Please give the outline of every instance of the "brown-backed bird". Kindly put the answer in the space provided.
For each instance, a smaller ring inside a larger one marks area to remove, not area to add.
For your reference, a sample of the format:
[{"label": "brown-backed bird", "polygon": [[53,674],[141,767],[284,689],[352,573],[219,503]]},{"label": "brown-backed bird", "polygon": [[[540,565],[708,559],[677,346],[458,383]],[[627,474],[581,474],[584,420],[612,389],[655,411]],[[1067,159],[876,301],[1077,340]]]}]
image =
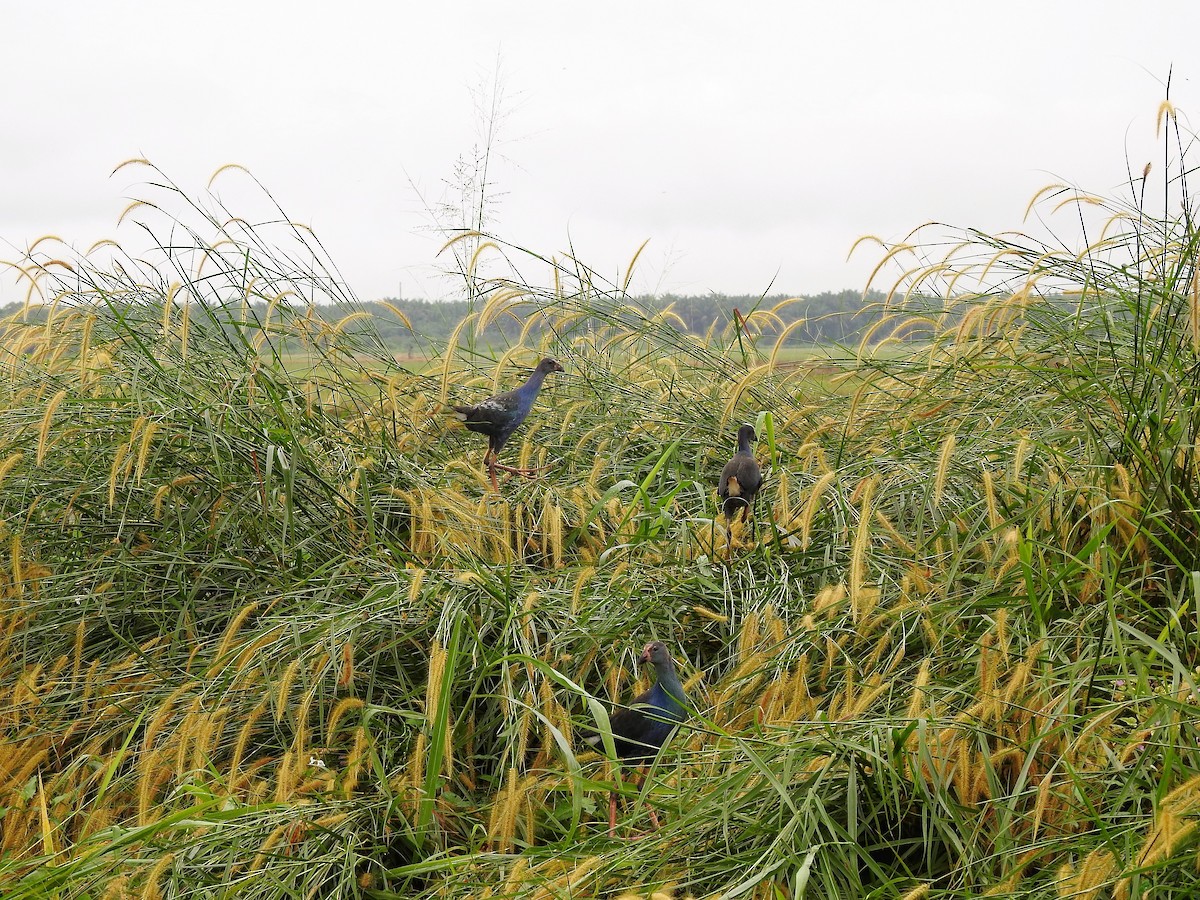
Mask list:
[{"label": "brown-backed bird", "polygon": [[752,509],[755,497],[762,484],[762,477],[760,467],[753,454],[752,444],[757,438],[754,428],[748,424],[739,428],[737,436],[738,446],[736,452],[723,468],[718,485],[718,494],[723,503],[723,511],[727,520],[732,522],[734,515],[740,511],[742,520],[746,522]]}]

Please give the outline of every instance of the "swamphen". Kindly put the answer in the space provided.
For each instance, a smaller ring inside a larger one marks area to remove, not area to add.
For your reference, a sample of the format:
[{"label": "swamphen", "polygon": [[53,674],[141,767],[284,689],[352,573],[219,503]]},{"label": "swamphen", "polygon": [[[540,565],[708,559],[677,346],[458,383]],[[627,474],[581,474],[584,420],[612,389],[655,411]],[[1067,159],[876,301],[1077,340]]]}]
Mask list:
[{"label": "swamphen", "polygon": [[757,438],[754,428],[749,425],[744,425],[739,428],[737,436],[738,448],[735,454],[725,465],[721,473],[718,489],[719,496],[723,502],[723,511],[727,521],[732,522],[734,515],[740,511],[742,520],[746,521],[752,508],[755,497],[762,484],[762,477],[760,467],[753,455],[752,444]]},{"label": "swamphen", "polygon": [[[665,644],[660,641],[651,641],[645,645],[639,660],[644,664],[649,663],[655,669],[656,681],[652,687],[638,696],[627,706],[613,713],[609,718],[616,753],[623,762],[641,768],[653,760],[667,739],[687,716],[686,697],[670,654]],[[610,834],[616,830],[616,793],[610,794]],[[590,746],[603,749],[602,736],[596,732],[583,737]],[[650,819],[656,829],[659,824],[654,809],[649,808]]]},{"label": "swamphen", "polygon": [[498,465],[497,460],[499,451],[528,415],[548,373],[565,371],[555,359],[547,357],[541,361],[525,383],[517,389],[493,396],[475,405],[456,405],[451,408],[469,430],[486,435],[490,441],[485,460],[494,490],[498,493],[499,487],[496,475],[496,469],[519,474],[530,474],[532,470],[524,470]]}]

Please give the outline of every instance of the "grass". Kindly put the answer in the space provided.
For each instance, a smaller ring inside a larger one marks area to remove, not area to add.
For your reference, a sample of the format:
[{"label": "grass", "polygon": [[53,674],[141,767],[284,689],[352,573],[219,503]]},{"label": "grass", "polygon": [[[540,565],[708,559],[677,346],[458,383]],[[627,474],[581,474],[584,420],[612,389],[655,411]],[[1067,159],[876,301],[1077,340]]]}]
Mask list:
[{"label": "grass", "polygon": [[[418,369],[401,366],[377,340],[318,321],[309,304],[352,299],[312,236],[286,222],[256,226],[185,196],[160,173],[127,220],[160,237],[158,257],[129,258],[111,244],[74,258],[43,240],[17,266],[32,303],[52,307],[48,322],[7,322],[0,393],[0,541],[6,553],[0,585],[0,883],[6,897],[1075,897],[1194,896],[1200,791],[1196,709],[1200,588],[1196,573],[1197,247],[1183,154],[1167,169],[1163,209],[1100,198],[1111,219],[1102,241],[1064,251],[1022,236],[963,235],[951,256],[897,283],[883,330],[924,328],[929,344],[863,349],[843,373],[815,373],[755,339],[756,319],[697,341],[579,263],[492,244],[543,279],[477,278],[478,304],[450,347]],[[640,687],[634,653],[652,636],[671,646],[695,710],[639,791],[575,736]],[[479,437],[451,426],[440,407],[514,385],[544,353],[564,362],[502,460],[550,471],[490,493]],[[766,480],[753,530],[719,518],[713,489],[741,421],[757,423]],[[549,325],[540,340],[486,348],[472,331],[510,312]],[[659,809],[664,828],[635,841],[646,820],[639,796]],[[607,835],[607,795],[623,795],[618,837]],[[910,300],[948,282],[936,314]],[[1166,148],[1184,146],[1171,109],[1163,120]]]}]

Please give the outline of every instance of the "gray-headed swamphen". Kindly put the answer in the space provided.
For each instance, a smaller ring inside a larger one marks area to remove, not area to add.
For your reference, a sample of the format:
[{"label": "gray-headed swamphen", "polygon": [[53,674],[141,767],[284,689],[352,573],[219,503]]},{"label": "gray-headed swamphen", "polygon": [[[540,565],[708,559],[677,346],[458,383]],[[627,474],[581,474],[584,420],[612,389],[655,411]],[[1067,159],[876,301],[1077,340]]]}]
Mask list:
[{"label": "gray-headed swamphen", "polygon": [[541,361],[525,383],[517,389],[496,395],[473,405],[452,405],[456,417],[464,423],[467,429],[488,436],[489,445],[485,460],[494,490],[499,493],[499,485],[496,476],[497,469],[518,474],[531,474],[533,470],[523,470],[497,464],[498,452],[527,417],[548,373],[565,371],[555,359],[547,357]]},{"label": "gray-headed swamphen", "polygon": [[[687,700],[669,651],[662,641],[651,641],[645,645],[639,661],[653,666],[657,679],[653,686],[633,699],[630,704],[612,713],[609,718],[615,751],[622,762],[641,769],[655,758],[665,742],[687,716]],[[616,829],[616,793],[610,795],[609,823],[611,835]],[[598,732],[584,735],[584,739],[590,746],[603,750],[603,738]],[[659,825],[656,813],[648,807],[651,820],[656,829]]]},{"label": "gray-headed swamphen", "polygon": [[736,453],[724,466],[720,476],[718,494],[723,503],[723,511],[727,521],[732,522],[735,515],[740,511],[742,520],[746,521],[752,509],[755,497],[763,482],[759,464],[753,454],[752,443],[758,439],[754,428],[748,424],[739,428],[737,436],[738,446]]}]

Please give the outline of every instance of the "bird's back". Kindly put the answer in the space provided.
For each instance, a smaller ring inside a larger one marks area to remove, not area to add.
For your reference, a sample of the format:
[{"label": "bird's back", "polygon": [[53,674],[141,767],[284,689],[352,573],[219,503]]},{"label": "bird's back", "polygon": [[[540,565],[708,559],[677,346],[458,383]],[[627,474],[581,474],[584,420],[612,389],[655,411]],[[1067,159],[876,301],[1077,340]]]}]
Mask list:
[{"label": "bird's back", "polygon": [[456,415],[468,429],[491,437],[494,449],[498,449],[522,423],[529,413],[540,390],[546,373],[539,369],[519,388],[490,397],[474,405],[453,406]]},{"label": "bird's back", "polygon": [[719,482],[718,489],[719,497],[724,501],[723,508],[726,515],[730,516],[744,506],[752,504],[754,498],[762,483],[761,468],[752,454],[739,452],[723,467]]},{"label": "bird's back", "polygon": [[475,405],[456,405],[452,407],[467,429],[490,436],[497,436],[515,430],[524,416],[519,414],[520,406],[515,390],[486,399]]},{"label": "bird's back", "polygon": [[626,761],[638,764],[652,759],[676,728],[686,717],[685,709],[679,701],[668,693],[658,682],[634,699],[629,706],[618,711],[609,718],[617,755]]}]

